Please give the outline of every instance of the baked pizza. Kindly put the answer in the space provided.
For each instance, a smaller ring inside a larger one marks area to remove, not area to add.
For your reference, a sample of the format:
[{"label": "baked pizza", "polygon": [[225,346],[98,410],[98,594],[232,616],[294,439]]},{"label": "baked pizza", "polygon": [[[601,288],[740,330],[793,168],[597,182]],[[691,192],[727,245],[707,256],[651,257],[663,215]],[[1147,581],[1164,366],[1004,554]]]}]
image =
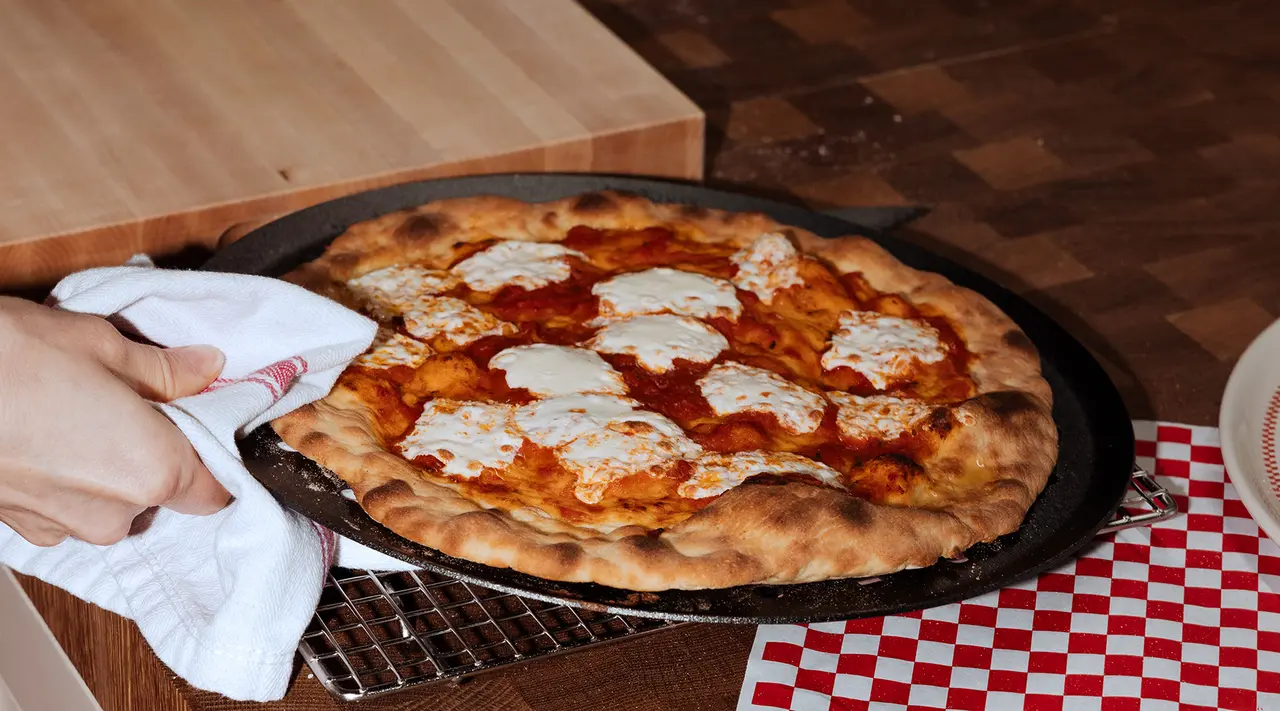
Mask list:
[{"label": "baked pizza", "polygon": [[373,346],[346,369],[328,396],[272,423],[283,441],[345,480],[364,510],[394,533],[452,556],[559,581],[592,582],[629,590],[698,589],[879,575],[924,566],[1016,529],[1045,484],[1058,452],[1049,390],[1032,344],[1008,317],[985,299],[938,276],[909,268],[870,240],[856,236],[828,240],[763,216],[652,202],[639,196],[603,191],[537,205],[497,196],[442,200],[354,225],[287,279],[364,312],[382,325]]}]

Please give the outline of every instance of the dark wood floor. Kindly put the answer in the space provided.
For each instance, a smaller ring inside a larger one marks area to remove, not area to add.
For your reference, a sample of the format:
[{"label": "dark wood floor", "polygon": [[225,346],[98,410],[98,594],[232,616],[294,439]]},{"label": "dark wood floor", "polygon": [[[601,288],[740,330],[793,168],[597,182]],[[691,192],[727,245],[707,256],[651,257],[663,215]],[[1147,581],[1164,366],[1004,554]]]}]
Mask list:
[{"label": "dark wood floor", "polygon": [[1280,313],[1280,180],[1280,43],[1275,40],[1280,4],[1270,2],[943,0],[588,0],[591,11],[706,110],[711,123],[709,173],[712,182],[757,193],[789,196],[817,206],[897,203],[928,204],[934,211],[905,234],[1017,289],[1059,320],[1098,354],[1124,392],[1133,415],[1213,424],[1229,368],[1249,340]]}]

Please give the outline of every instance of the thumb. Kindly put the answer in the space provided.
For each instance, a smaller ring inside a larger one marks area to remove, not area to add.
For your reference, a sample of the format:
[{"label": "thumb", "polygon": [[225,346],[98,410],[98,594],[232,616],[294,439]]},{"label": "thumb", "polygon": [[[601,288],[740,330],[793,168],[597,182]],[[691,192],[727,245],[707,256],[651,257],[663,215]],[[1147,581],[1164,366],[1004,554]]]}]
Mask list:
[{"label": "thumb", "polygon": [[225,362],[225,355],[214,346],[198,345],[168,349],[130,342],[123,360],[115,370],[116,374],[142,397],[157,402],[164,402],[199,393],[218,377]]},{"label": "thumb", "polygon": [[172,488],[158,505],[184,514],[197,515],[206,515],[214,513],[226,506],[230,498],[229,493],[215,478],[194,448],[178,428],[157,411],[147,408],[153,412],[160,429],[154,431],[154,445],[159,456],[155,457],[155,464],[163,469],[167,480],[172,483]]},{"label": "thumb", "polygon": [[183,458],[179,478],[179,487],[162,506],[180,513],[192,515],[209,515],[221,510],[229,503],[230,495],[210,472],[193,449],[188,446],[189,455]]}]

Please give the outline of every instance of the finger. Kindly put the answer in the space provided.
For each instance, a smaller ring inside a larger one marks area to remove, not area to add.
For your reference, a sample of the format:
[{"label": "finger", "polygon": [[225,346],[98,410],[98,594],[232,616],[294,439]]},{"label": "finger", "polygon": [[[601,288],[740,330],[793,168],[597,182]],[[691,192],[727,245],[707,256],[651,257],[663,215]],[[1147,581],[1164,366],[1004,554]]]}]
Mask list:
[{"label": "finger", "polygon": [[22,509],[7,508],[0,508],[0,521],[7,525],[19,535],[33,545],[44,547],[51,547],[60,543],[68,537],[69,533],[65,528],[53,521],[38,514]]},{"label": "finger", "polygon": [[158,402],[165,402],[201,392],[219,375],[225,362],[224,354],[213,346],[199,345],[168,349],[135,343],[126,340],[127,345],[120,349],[120,361],[116,365],[106,364],[112,371],[144,398]]},{"label": "finger", "polygon": [[57,496],[56,507],[40,509],[31,513],[44,519],[46,528],[55,528],[60,533],[91,544],[104,546],[116,543],[129,534],[133,520],[144,510],[143,506],[124,500],[104,497],[83,491],[62,491]]},{"label": "finger", "polygon": [[230,495],[226,490],[214,477],[185,439],[181,439],[185,449],[178,460],[177,480],[179,484],[171,496],[159,505],[177,512],[192,515],[210,515],[224,508],[230,502]]}]

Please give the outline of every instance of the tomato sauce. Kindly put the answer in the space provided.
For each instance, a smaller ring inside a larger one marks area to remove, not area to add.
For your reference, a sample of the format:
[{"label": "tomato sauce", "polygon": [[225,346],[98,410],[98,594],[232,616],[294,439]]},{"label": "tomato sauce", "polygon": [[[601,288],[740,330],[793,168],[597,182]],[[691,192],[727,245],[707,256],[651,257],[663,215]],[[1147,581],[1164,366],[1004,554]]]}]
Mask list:
[{"label": "tomato sauce", "polygon": [[[535,400],[526,389],[508,387],[503,373],[486,367],[492,356],[510,347],[538,343],[577,346],[597,331],[598,301],[592,286],[616,274],[666,266],[729,280],[736,273],[731,246],[684,239],[671,229],[605,230],[579,226],[571,229],[561,245],[588,255],[590,263],[570,257],[570,278],[534,290],[509,285],[495,293],[479,293],[461,285],[449,293],[518,327],[515,335],[483,337],[450,353],[437,353],[418,371],[403,367],[377,371],[353,366],[343,376],[342,386],[360,389],[364,400],[377,403],[379,423],[388,444],[402,439],[431,397],[453,397],[521,405]],[[706,318],[732,345],[715,363],[731,360],[776,372],[813,389],[839,389],[866,396],[878,392],[864,377],[846,367],[824,372],[819,362],[841,310],[853,307],[924,320],[937,330],[948,354],[942,362],[917,366],[915,380],[897,385],[893,391],[942,404],[970,398],[975,387],[967,374],[971,357],[954,327],[941,315],[917,308],[898,295],[877,293],[859,273],[805,280],[810,291],[803,294],[781,292],[772,305],[762,303],[753,292],[737,291],[743,310],[738,319]],[[840,438],[835,405],[829,405],[817,431],[799,435],[785,431],[771,413],[757,412],[717,416],[702,394],[698,382],[714,364],[678,360],[668,373],[650,373],[627,354],[601,354],[622,376],[631,398],[679,424],[707,451],[728,452],[773,449],[806,455],[844,474],[852,490],[871,499],[890,500],[904,492],[918,471],[912,461],[927,454],[932,442],[950,426],[947,417],[931,419],[926,429],[935,436],[912,435],[885,442],[851,442]],[[446,477],[451,485],[480,501],[506,509],[533,506],[563,520],[581,523],[633,523],[654,528],[671,525],[713,502],[716,497],[685,499],[675,489],[692,474],[691,464],[681,463],[662,476],[635,474],[612,482],[598,504],[586,504],[573,495],[577,477],[556,459],[554,452],[526,441],[509,471],[485,471],[473,478]],[[428,472],[440,472],[444,463],[429,455],[414,460]],[[808,477],[757,476],[754,483],[783,483]],[[490,241],[467,244],[459,261],[494,243]]]}]

